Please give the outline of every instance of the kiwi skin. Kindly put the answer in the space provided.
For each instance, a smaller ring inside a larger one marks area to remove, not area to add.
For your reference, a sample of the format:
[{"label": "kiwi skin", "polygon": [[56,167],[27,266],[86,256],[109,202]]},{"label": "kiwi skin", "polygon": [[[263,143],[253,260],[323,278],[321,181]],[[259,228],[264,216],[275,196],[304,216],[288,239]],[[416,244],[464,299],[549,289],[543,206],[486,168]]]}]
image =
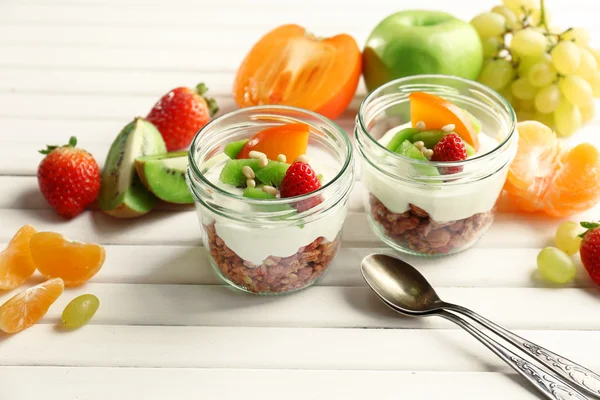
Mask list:
[{"label": "kiwi skin", "polygon": [[123,128],[112,143],[106,158],[101,178],[101,187],[98,199],[98,205],[103,212],[117,218],[133,218],[141,216],[151,211],[157,202],[157,198],[145,188],[136,172],[134,161],[135,157],[151,154],[166,152],[166,145],[158,129],[148,121],[141,117],[137,117]]},{"label": "kiwi skin", "polygon": [[139,157],[135,159],[135,165],[137,173],[145,187],[160,199],[166,202],[177,204],[192,204],[194,201],[192,196],[188,189],[185,177],[188,155],[187,151],[182,151]]}]

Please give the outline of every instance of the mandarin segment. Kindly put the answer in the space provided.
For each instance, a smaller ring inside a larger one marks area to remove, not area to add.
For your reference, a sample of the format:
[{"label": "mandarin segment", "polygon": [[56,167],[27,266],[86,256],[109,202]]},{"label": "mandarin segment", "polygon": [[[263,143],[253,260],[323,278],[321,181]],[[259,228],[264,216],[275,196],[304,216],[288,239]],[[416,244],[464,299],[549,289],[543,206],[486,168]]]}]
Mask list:
[{"label": "mandarin segment", "polygon": [[68,240],[62,234],[51,232],[39,232],[32,237],[30,245],[32,257],[39,272],[44,276],[48,278],[61,278],[64,282],[65,287],[79,286],[91,279],[101,268],[105,260],[105,250],[101,245],[90,243],[82,243]]},{"label": "mandarin segment", "polygon": [[40,284],[27,289],[17,294],[0,306],[0,330],[6,333],[16,333],[24,330],[32,326],[44,317],[50,307],[60,296],[64,290],[64,282],[59,278],[54,278]]},{"label": "mandarin segment", "polygon": [[0,254],[0,290],[11,290],[21,285],[30,277],[34,274],[36,268],[31,255],[30,248],[30,240],[36,232],[35,228],[30,225],[25,225],[18,230],[4,250]]},{"label": "mandarin segment", "polygon": [[584,211],[595,205],[600,199],[600,154],[594,146],[588,143],[583,143],[576,146],[565,154],[561,160],[561,167],[555,176],[544,202],[544,209],[550,216],[563,217]]}]

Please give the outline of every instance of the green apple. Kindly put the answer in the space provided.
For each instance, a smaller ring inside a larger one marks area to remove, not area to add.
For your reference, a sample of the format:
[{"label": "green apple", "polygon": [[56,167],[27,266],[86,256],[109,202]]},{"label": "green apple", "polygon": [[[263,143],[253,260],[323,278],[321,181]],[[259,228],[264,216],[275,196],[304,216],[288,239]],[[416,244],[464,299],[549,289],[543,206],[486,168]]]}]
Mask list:
[{"label": "green apple", "polygon": [[363,73],[366,87],[370,91],[383,84],[398,78],[422,74],[445,74],[473,80],[477,79],[483,65],[483,54],[481,41],[476,30],[467,22],[445,12],[422,10],[408,10],[390,15],[380,22],[371,33],[366,43],[363,53]]}]

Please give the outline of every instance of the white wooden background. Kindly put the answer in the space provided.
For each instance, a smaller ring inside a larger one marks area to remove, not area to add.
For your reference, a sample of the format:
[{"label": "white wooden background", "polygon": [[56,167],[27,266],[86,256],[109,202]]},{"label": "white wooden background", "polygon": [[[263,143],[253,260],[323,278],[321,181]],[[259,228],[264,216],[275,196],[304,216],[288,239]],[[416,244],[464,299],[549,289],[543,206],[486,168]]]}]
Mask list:
[{"label": "white wooden background", "polygon": [[[136,221],[118,221],[93,210],[65,223],[50,210],[38,191],[35,175],[44,144],[64,143],[73,134],[102,164],[108,147],[120,129],[136,115],[145,115],[158,97],[175,86],[206,82],[224,112],[235,108],[230,95],[235,70],[248,49],[262,34],[281,23],[296,22],[321,35],[350,32],[362,47],[370,30],[388,13],[407,8],[443,9],[467,20],[500,0],[407,0],[401,1],[285,0],[169,0],[0,0],[0,244],[2,248],[23,223],[59,231],[75,239],[103,243],[108,252],[105,266],[92,282],[77,290],[67,290],[39,325],[14,336],[0,336],[0,400],[47,399],[257,399],[395,399],[399,398],[504,399],[537,399],[511,370],[461,330],[440,319],[417,320],[404,318],[385,309],[365,285],[359,273],[359,261],[367,254],[384,248],[367,228],[360,201],[363,188],[359,183],[352,197],[351,211],[343,231],[344,244],[333,269],[319,285],[289,297],[265,298],[242,294],[224,285],[209,268],[193,209],[164,207]],[[584,272],[567,288],[549,288],[532,276],[538,250],[549,243],[557,221],[504,214],[475,248],[459,255],[435,261],[414,260],[446,300],[464,304],[523,335],[600,372],[599,293]],[[75,332],[61,332],[55,325],[67,301],[83,292],[96,294],[102,304],[91,324]],[[547,1],[558,25],[582,24],[599,39],[597,0]],[[361,83],[357,99],[339,121],[349,134],[364,89]],[[598,118],[574,139],[598,141]],[[599,218],[599,207],[581,217]],[[1,302],[15,293],[0,294]]]}]

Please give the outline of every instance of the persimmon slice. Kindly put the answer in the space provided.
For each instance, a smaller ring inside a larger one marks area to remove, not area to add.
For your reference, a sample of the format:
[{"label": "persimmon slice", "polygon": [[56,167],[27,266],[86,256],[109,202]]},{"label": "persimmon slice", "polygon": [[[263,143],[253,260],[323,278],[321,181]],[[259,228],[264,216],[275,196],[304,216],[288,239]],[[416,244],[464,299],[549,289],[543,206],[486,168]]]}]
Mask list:
[{"label": "persimmon slice", "polygon": [[84,243],[67,240],[63,235],[53,232],[39,232],[32,237],[30,245],[33,259],[39,272],[44,276],[48,278],[62,278],[66,287],[72,287],[81,285],[93,277],[101,268],[105,260],[105,250],[101,245],[90,243]]},{"label": "persimmon slice", "polygon": [[241,159],[249,157],[250,151],[258,151],[266,154],[267,158],[276,161],[279,154],[284,154],[288,162],[292,162],[299,156],[306,153],[310,131],[309,125],[298,123],[296,124],[287,124],[268,128],[259,132],[249,139],[238,154],[236,158]]},{"label": "persimmon slice", "polygon": [[355,94],[362,70],[361,53],[355,40],[347,34],[341,34],[326,38],[318,38],[308,33],[303,27],[293,24],[278,26],[265,35],[254,45],[240,65],[234,82],[233,95],[239,107],[271,104],[288,105],[314,111],[332,119],[337,118],[348,106]]},{"label": "persimmon slice", "polygon": [[414,128],[419,121],[425,122],[426,130],[438,130],[449,124],[455,124],[454,130],[461,138],[474,147],[476,151],[479,149],[479,140],[475,129],[469,117],[456,105],[449,101],[438,96],[423,92],[414,92],[409,95],[411,122]]}]

